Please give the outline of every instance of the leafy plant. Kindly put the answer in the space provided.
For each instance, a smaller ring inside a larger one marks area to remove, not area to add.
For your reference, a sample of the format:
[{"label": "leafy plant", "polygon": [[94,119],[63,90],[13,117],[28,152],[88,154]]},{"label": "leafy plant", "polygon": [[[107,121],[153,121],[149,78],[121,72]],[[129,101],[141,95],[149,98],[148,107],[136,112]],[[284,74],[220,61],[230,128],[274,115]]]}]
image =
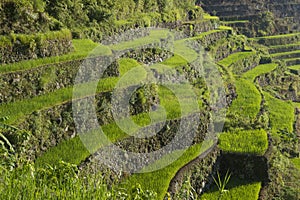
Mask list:
[{"label": "leafy plant", "polygon": [[219,191],[221,194],[228,191],[228,190],[225,189],[225,188],[229,181],[231,177],[231,173],[230,175],[228,169],[227,171],[224,178],[223,179],[222,181],[219,171],[217,173],[217,180],[214,176],[213,179],[217,186],[219,190]]}]

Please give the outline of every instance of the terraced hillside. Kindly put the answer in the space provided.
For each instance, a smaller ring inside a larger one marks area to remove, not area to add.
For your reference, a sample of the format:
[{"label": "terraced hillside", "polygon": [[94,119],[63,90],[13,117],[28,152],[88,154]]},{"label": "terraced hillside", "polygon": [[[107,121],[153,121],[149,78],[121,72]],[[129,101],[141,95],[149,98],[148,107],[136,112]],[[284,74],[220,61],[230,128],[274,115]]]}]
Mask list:
[{"label": "terraced hillside", "polygon": [[[10,42],[12,53],[18,46],[22,49],[12,56],[18,55],[16,60],[9,60],[0,64],[0,130],[1,160],[0,199],[191,199],[299,199],[300,190],[299,145],[300,133],[299,66],[300,35],[296,33],[250,38],[240,33],[258,34],[260,24],[251,24],[255,21],[264,23],[262,12],[269,9],[276,18],[282,17],[283,8],[297,9],[297,0],[269,4],[265,2],[203,1],[196,3],[219,17],[204,13],[198,5],[188,10],[185,20],[159,23],[154,26],[167,28],[142,28],[140,24],[134,24],[135,29],[119,35],[115,33],[108,41],[94,35],[87,39],[70,39],[70,31],[64,30],[67,35],[68,51],[61,51],[56,55],[34,55],[29,52],[33,47],[27,44],[43,44],[26,38],[48,38],[51,32],[31,36],[19,34],[0,37],[0,49]],[[132,26],[131,21],[118,20],[113,25],[120,24],[120,33]],[[48,40],[53,46],[44,49],[42,45],[37,51],[59,48],[59,41]],[[297,14],[290,13],[295,19],[290,30],[297,30]],[[277,34],[282,31],[282,22],[274,21]],[[160,0],[154,3],[163,9]],[[73,36],[78,36],[77,29],[72,31]],[[274,31],[263,30],[265,35]],[[169,17],[163,12],[164,20]],[[228,183],[221,184],[227,177]],[[136,11],[142,6],[136,4]],[[7,58],[7,52],[0,51]],[[18,56],[23,52],[28,56]],[[125,98],[127,107],[123,107]],[[20,38],[14,40],[7,37]]]},{"label": "terraced hillside", "polygon": [[204,10],[211,14],[219,16],[221,20],[225,20],[225,23],[237,29],[241,33],[252,37],[265,35],[286,33],[295,32],[299,31],[299,13],[298,13],[300,2],[296,0],[280,1],[282,0],[271,1],[267,0],[263,1],[242,1],[206,0],[198,1],[198,5],[202,6]]}]

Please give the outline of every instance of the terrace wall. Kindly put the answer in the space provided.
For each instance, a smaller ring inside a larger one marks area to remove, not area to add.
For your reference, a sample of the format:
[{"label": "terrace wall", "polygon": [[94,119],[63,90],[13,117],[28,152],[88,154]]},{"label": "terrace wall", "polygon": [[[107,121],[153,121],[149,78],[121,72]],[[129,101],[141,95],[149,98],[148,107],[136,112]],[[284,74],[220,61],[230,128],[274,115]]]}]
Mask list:
[{"label": "terrace wall", "polygon": [[300,31],[300,16],[299,12],[300,6],[300,0],[286,0],[288,1],[278,0],[275,1],[271,0],[258,1],[248,0],[239,1],[223,0],[199,0],[198,4],[202,5],[203,9],[209,13],[214,14],[218,16],[223,20],[230,20],[228,21],[237,20],[246,20],[255,21],[256,17],[259,21],[259,14],[269,11],[273,14],[275,19],[276,33],[288,33],[291,31]]},{"label": "terrace wall", "polygon": [[7,36],[0,36],[0,64],[16,62],[23,60],[28,60],[37,58],[41,58],[53,56],[57,56],[68,53],[73,50],[72,41],[71,43],[72,37],[70,31],[65,29],[60,31],[50,32],[43,34],[24,35],[20,34],[11,34]]},{"label": "terrace wall", "polygon": [[168,192],[173,196],[180,195],[180,193],[185,192],[182,186],[188,182],[195,190],[197,194],[201,194],[205,190],[210,187],[213,182],[211,175],[215,174],[218,167],[217,160],[220,154],[220,150],[218,149],[217,145],[213,145],[212,147],[207,150],[198,157],[179,170],[171,181],[169,187]]}]

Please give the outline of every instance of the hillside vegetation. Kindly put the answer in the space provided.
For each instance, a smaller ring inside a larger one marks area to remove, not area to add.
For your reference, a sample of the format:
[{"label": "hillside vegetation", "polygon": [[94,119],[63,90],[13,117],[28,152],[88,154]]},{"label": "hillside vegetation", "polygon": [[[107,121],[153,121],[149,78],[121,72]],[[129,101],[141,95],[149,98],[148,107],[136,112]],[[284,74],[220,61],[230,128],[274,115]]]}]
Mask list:
[{"label": "hillside vegetation", "polygon": [[176,199],[232,199],[255,200],[283,199],[300,200],[300,144],[300,32],[300,22],[296,11],[300,4],[299,0],[254,2],[250,1],[131,0],[1,0],[0,5],[0,193],[0,199],[146,199],[153,200]]}]

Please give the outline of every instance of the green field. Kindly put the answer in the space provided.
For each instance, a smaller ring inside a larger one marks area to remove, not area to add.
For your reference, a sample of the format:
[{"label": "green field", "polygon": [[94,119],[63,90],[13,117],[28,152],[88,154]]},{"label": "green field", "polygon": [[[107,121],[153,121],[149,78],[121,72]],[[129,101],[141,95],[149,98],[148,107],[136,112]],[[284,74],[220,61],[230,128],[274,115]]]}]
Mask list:
[{"label": "green field", "polygon": [[268,147],[268,137],[266,131],[262,130],[247,130],[243,131],[239,130],[238,130],[231,132],[223,133],[219,135],[219,146],[223,151],[228,152],[251,154],[263,155],[266,151]]}]

